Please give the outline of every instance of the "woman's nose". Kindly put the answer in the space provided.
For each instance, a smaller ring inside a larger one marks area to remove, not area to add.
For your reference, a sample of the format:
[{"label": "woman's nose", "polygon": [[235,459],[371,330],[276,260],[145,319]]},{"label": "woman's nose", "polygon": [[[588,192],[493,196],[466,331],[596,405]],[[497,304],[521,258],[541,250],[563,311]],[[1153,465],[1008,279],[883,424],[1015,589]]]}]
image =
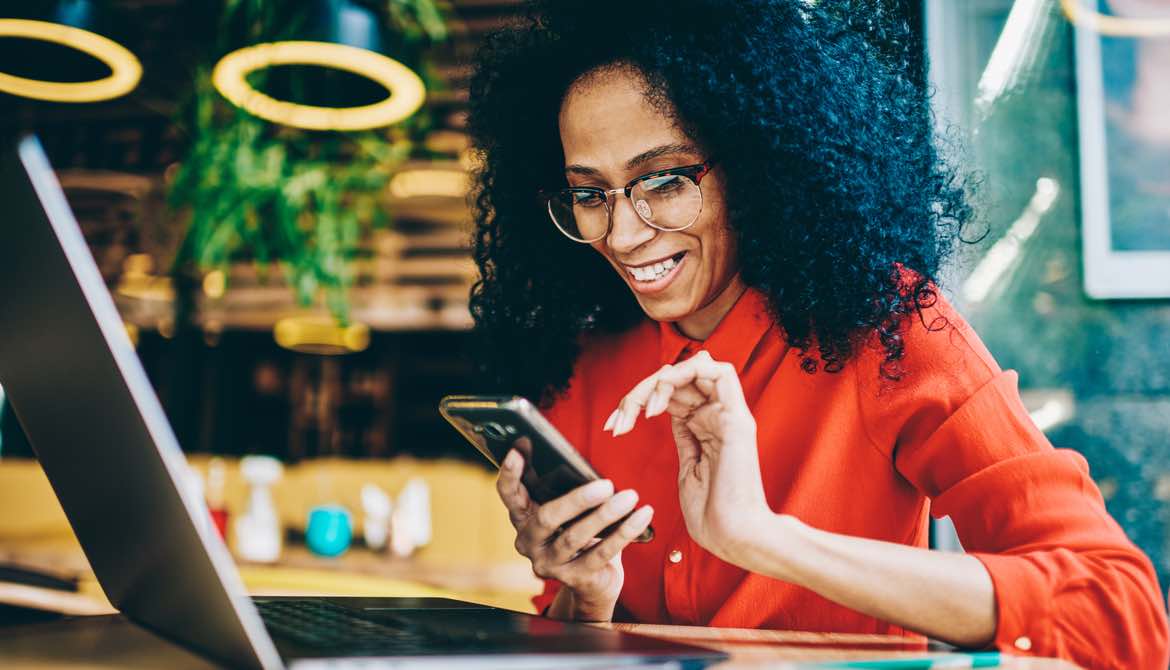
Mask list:
[{"label": "woman's nose", "polygon": [[612,219],[612,223],[607,243],[611,250],[619,254],[629,252],[653,238],[656,233],[655,229],[646,224],[635,212],[632,199],[618,196],[614,198],[613,204],[610,210]]}]

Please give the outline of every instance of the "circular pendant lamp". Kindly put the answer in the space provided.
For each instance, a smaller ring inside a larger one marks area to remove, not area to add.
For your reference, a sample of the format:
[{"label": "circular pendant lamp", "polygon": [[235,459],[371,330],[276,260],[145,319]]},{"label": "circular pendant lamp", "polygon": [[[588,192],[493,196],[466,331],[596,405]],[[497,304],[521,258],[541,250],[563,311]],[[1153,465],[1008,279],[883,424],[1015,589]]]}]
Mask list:
[{"label": "circular pendant lamp", "polygon": [[370,345],[370,328],[363,323],[351,322],[344,326],[332,317],[323,315],[299,315],[281,319],[274,325],[274,338],[278,345],[289,350],[320,355],[336,355],[363,351]]},{"label": "circular pendant lamp", "polygon": [[50,11],[43,14],[19,17],[0,17],[0,39],[15,38],[42,41],[80,52],[98,60],[111,70],[109,75],[92,81],[72,82],[43,80],[14,75],[3,71],[4,64],[0,62],[0,92],[22,97],[58,102],[75,103],[95,102],[121,97],[136,87],[142,76],[142,64],[129,49],[96,31],[96,11],[92,0],[60,0]]},{"label": "circular pendant lamp", "polygon": [[[313,130],[360,130],[387,126],[408,118],[423,104],[426,89],[421,78],[408,67],[382,53],[382,38],[377,17],[373,11],[350,0],[318,0],[308,20],[309,39],[275,41],[248,46],[226,54],[214,67],[211,80],[219,92],[232,103],[263,119],[289,126]],[[288,65],[317,67],[340,70],[369,79],[389,91],[388,97],[374,103],[347,107],[335,107],[305,104],[275,98],[253,87],[248,80],[248,75],[271,67]]]}]

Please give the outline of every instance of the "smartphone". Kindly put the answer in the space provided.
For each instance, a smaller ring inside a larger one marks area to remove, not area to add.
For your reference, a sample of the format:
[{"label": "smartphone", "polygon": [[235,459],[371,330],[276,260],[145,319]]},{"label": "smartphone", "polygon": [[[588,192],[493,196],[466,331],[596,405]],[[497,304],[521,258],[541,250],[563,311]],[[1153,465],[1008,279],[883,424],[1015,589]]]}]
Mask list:
[{"label": "smartphone", "polygon": [[[524,456],[524,467],[521,480],[533,500],[541,504],[562,496],[578,487],[602,477],[528,400],[514,396],[456,396],[442,398],[439,408],[441,415],[498,469],[508,451],[514,447]],[[635,541],[644,543],[653,539],[654,529],[649,526]],[[597,537],[606,537],[620,525],[623,519],[601,531]],[[528,437],[529,445],[516,445],[516,439]]]}]

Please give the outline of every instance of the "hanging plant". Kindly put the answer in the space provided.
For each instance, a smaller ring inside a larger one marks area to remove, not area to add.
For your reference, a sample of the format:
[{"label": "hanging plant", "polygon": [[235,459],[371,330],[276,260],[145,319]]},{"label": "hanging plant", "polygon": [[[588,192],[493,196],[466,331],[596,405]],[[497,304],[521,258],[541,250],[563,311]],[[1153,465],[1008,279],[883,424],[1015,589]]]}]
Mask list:
[{"label": "hanging plant", "polygon": [[[343,323],[348,319],[347,290],[354,282],[351,267],[365,232],[390,222],[380,197],[396,167],[405,160],[430,121],[423,112],[389,128],[349,132],[300,130],[267,122],[229,104],[211,83],[211,60],[197,70],[193,95],[178,124],[189,132],[189,151],[169,182],[170,205],[185,212],[188,227],[175,259],[174,272],[226,270],[233,261],[255,261],[266,277],[273,266],[285,274],[300,303],[307,306],[323,298],[331,312]],[[214,57],[241,46],[285,39],[308,20],[308,3],[267,0],[226,0],[222,17],[221,40]],[[446,37],[443,15],[433,0],[384,0],[374,8],[393,27],[398,51],[417,55],[426,44]],[[263,89],[266,74],[259,72],[248,78],[251,85]],[[413,64],[430,86],[435,83],[419,60]]]}]

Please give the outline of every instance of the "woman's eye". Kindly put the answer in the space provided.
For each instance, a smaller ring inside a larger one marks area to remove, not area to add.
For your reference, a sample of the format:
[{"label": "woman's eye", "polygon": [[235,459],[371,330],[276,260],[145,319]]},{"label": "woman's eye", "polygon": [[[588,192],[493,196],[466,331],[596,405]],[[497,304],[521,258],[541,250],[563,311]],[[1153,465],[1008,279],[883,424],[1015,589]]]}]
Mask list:
[{"label": "woman's eye", "polygon": [[642,182],[643,188],[648,192],[660,195],[665,195],[684,187],[684,178],[677,175],[666,175],[649,179]]},{"label": "woman's eye", "polygon": [[587,207],[595,207],[600,206],[604,203],[604,199],[596,193],[580,192],[574,192],[572,195],[574,206]]}]

